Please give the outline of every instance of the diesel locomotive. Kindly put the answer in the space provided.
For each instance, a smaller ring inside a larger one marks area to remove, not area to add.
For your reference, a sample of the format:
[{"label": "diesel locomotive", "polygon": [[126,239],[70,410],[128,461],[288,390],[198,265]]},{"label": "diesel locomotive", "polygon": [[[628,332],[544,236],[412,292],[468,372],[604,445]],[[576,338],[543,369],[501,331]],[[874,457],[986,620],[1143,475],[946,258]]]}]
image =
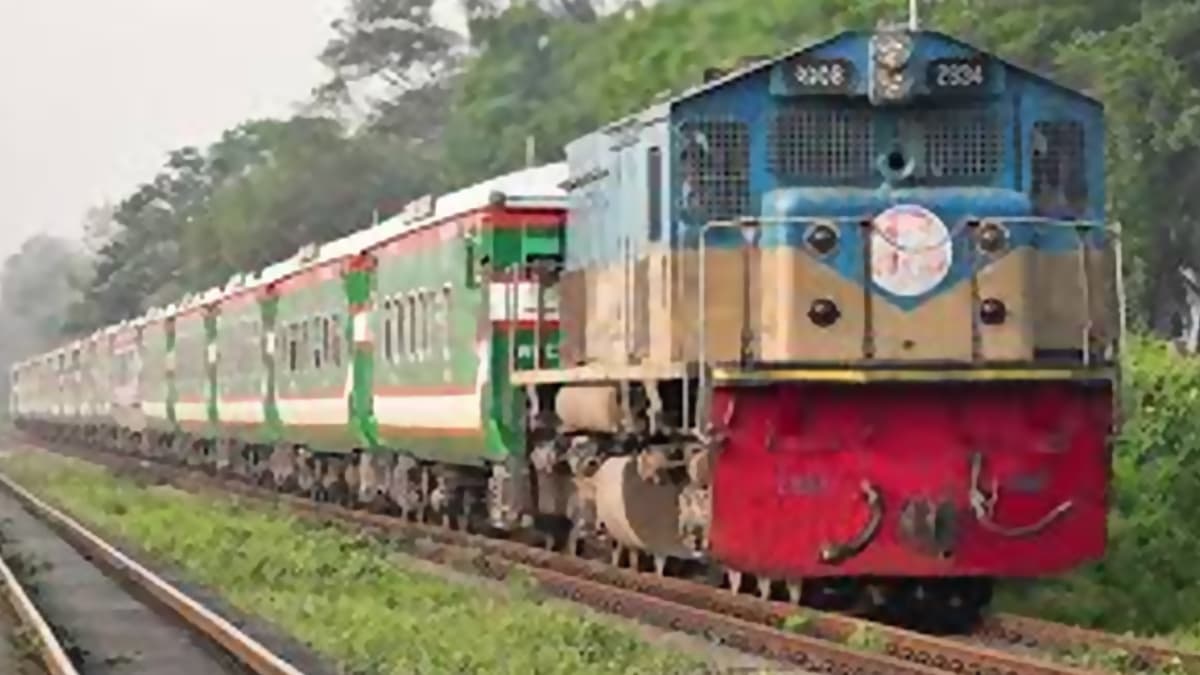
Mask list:
[{"label": "diesel locomotive", "polygon": [[1096,100],[935,30],[882,29],[844,34],[727,72],[708,72],[703,83],[569,143],[562,163],[525,169],[449,194],[417,200],[398,216],[336,241],[307,246],[285,261],[26,360],[12,369],[12,415],[23,428],[229,472],[277,487],[513,536],[540,535],[575,555],[602,554],[661,573],[721,572],[727,585],[829,607],[970,622],[989,603],[993,579],[1056,575],[1103,556],[1122,323],[1119,233],[1105,222],[1104,112]]}]

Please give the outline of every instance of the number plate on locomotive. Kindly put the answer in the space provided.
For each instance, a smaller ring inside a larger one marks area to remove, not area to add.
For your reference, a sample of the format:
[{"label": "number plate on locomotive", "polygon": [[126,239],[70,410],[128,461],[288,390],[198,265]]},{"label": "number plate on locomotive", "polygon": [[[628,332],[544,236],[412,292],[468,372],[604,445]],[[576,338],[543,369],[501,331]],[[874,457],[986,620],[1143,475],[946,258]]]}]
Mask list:
[{"label": "number plate on locomotive", "polygon": [[933,60],[929,63],[927,75],[927,84],[931,91],[969,91],[984,88],[988,83],[988,68],[985,60],[978,58],[954,58]]},{"label": "number plate on locomotive", "polygon": [[798,91],[808,93],[819,93],[823,92],[836,93],[848,91],[853,83],[855,75],[854,64],[848,60],[836,59],[821,60],[815,59],[797,59],[790,64],[791,86]]}]

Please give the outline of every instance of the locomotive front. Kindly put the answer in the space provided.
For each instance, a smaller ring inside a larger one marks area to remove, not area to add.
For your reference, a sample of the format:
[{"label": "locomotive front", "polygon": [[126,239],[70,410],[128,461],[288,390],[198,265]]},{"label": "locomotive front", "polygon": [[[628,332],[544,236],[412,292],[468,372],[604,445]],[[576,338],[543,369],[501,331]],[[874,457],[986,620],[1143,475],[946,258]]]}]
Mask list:
[{"label": "locomotive front", "polygon": [[1103,109],[1090,98],[938,32],[887,30],[849,33],[725,75],[568,146],[571,205],[560,291],[564,369],[515,377],[531,387],[531,453],[540,471],[573,475],[579,490],[567,513],[578,532],[600,532],[624,546],[664,557],[691,550],[726,567],[735,586],[749,573],[767,594],[775,582],[802,583],[833,604],[866,599],[890,607],[930,602],[971,613],[988,603],[992,578],[1056,574],[1101,556],[1105,548],[1109,451],[1121,324],[1117,235],[1104,223]]},{"label": "locomotive front", "polygon": [[[879,576],[907,578],[914,593],[956,592],[966,605],[986,602],[990,578],[1054,574],[1103,555],[1114,369],[1119,339],[1115,237],[1104,225],[1103,110],[1092,101],[939,34],[887,31],[841,38],[772,65],[765,95],[725,93],[681,104],[682,214],[696,230],[700,270],[713,259],[751,256],[741,283],[749,300],[737,337],[703,324],[701,364],[712,364],[711,418],[724,437],[715,449],[710,537],[712,553],[730,567],[773,577]],[[741,104],[741,116],[717,119]]]}]

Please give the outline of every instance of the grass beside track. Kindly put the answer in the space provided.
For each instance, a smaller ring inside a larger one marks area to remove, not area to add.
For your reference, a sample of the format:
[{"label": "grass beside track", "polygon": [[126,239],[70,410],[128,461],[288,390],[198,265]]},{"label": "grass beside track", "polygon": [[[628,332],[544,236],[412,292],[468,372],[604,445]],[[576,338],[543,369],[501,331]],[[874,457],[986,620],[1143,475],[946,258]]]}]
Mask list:
[{"label": "grass beside track", "polygon": [[387,544],[301,521],[280,510],[251,507],[167,488],[142,486],[84,462],[43,454],[22,453],[0,458],[0,469],[106,535],[119,537],[140,546],[150,555],[176,566],[193,581],[215,589],[240,610],[266,619],[339,662],[341,669],[358,673],[704,673],[704,662],[643,640],[635,630],[559,603],[549,603],[526,591],[494,593],[401,566]]}]

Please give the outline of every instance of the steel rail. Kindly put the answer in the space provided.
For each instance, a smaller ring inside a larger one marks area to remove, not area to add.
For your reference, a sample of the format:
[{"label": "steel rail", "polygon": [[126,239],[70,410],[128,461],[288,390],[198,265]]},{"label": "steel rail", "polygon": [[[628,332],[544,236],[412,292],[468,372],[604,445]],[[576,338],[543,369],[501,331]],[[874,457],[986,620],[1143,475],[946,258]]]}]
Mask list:
[{"label": "steel rail", "polygon": [[242,665],[258,675],[303,675],[302,671],[295,668],[220,616],[191,598],[166,581],[120,551],[67,515],[44,502],[6,475],[0,472],[0,486],[9,491],[33,513],[49,525],[71,545],[88,554],[91,561],[109,573],[129,581],[144,591],[184,621],[187,625],[219,645]]},{"label": "steel rail", "polygon": [[40,647],[39,656],[41,661],[51,675],[80,675],[62,645],[58,637],[30,598],[17,576],[6,562],[0,557],[0,573],[9,602],[21,622],[33,632]]},{"label": "steel rail", "polygon": [[1136,659],[1129,666],[1141,670],[1159,668],[1182,667],[1187,673],[1200,673],[1200,652],[1177,649],[1160,644],[1148,639],[1110,633],[1039,619],[1011,614],[996,614],[986,619],[976,634],[981,637],[987,637],[1007,642],[1071,652],[1084,651],[1109,650],[1122,653]]},{"label": "steel rail", "polygon": [[[440,545],[466,549],[475,549],[530,570],[535,577],[543,570],[601,584],[611,592],[615,589],[633,592],[700,611],[712,612],[744,622],[839,645],[849,644],[857,636],[869,636],[883,654],[907,662],[931,667],[940,672],[988,673],[1022,675],[1080,675],[1089,671],[983,646],[937,637],[839,614],[819,611],[742,595],[679,578],[662,577],[529,546],[353,510],[330,504],[319,504],[290,495],[280,495],[275,503],[284,502],[292,510],[311,517],[387,532],[426,537]],[[234,488],[244,496],[259,498],[241,484]]]}]

